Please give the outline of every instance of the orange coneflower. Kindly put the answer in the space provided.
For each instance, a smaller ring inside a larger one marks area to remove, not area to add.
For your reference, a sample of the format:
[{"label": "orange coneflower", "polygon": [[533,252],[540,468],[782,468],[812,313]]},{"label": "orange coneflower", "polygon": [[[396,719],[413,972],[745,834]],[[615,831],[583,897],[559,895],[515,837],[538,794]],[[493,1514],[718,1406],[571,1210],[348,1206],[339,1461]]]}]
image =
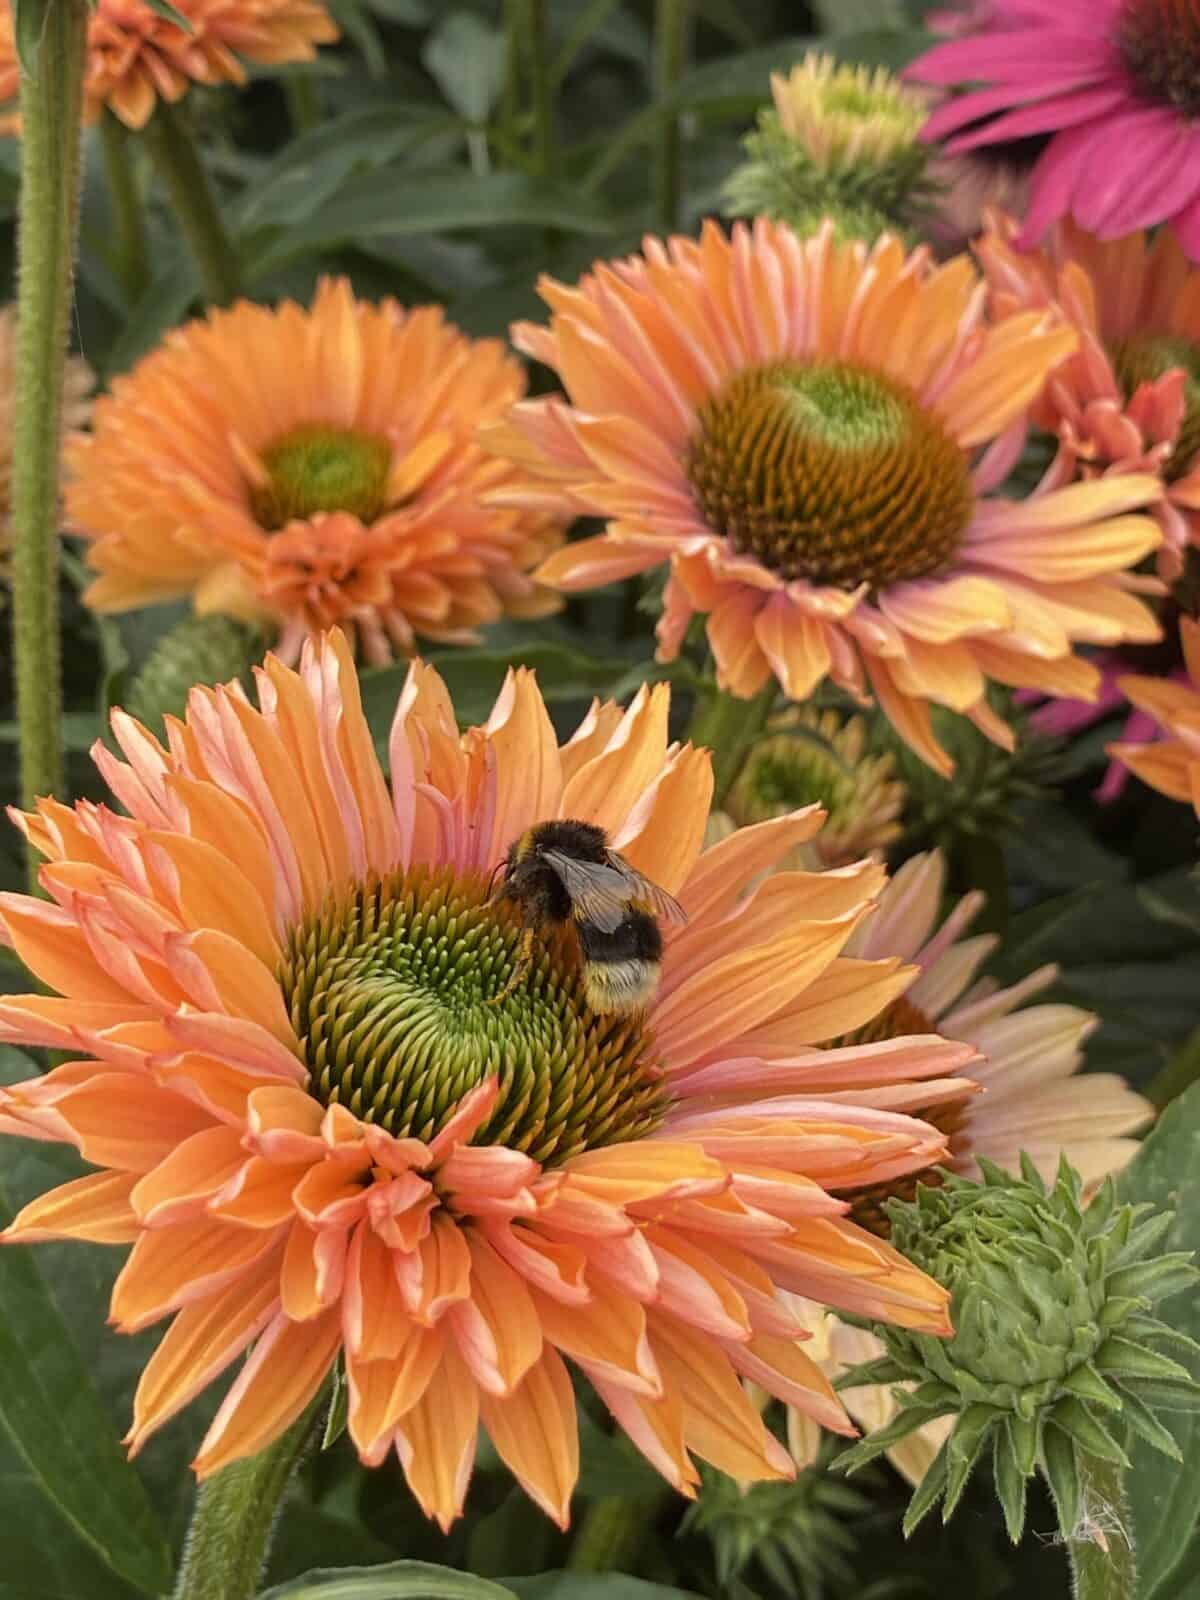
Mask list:
[{"label": "orange coneflower", "polygon": [[924,248],[908,255],[895,238],[837,246],[828,227],[806,240],[762,218],[751,228],[706,226],[700,240],[647,241],[643,256],[599,266],[574,289],[546,280],[541,289],[554,312],[550,329],[518,325],[518,345],[559,372],[571,402],[550,398],[520,404],[489,440],[524,466],[528,499],[612,519],[605,533],[567,546],[538,575],[565,589],[587,588],[670,561],[659,654],[674,657],[693,613],[705,612],[721,685],[737,696],[752,696],[775,676],[792,699],[803,700],[827,674],[860,699],[872,690],[900,733],[930,763],[947,772],[951,763],[930,730],[930,701],[966,714],[999,743],[1012,736],[985,700],[986,681],[1088,696],[1098,677],[1072,645],[1157,637],[1156,625],[1123,574],[1161,538],[1151,519],[1130,514],[1160,494],[1156,478],[1142,474],[1035,494],[1019,504],[995,492],[1019,456],[1026,412],[1051,370],[1075,348],[1076,334],[1038,311],[987,323],[978,273],[965,257],[934,269]]},{"label": "orange coneflower", "polygon": [[[145,126],[160,99],[171,104],[180,100],[192,84],[244,83],[247,76],[243,61],[267,65],[313,60],[316,45],[336,40],[340,31],[319,0],[173,0],[174,8],[190,23],[190,33],[140,0],[96,0],[89,21],[84,89],[86,118],[93,121],[106,106],[131,129]],[[0,0],[0,102],[16,102],[19,76],[11,0]]]},{"label": "orange coneflower", "polygon": [[1117,742],[1106,747],[1109,754],[1122,762],[1147,784],[1173,799],[1191,803],[1200,816],[1200,622],[1184,616],[1180,622],[1182,650],[1190,685],[1168,677],[1132,675],[1117,679],[1119,689],[1135,707],[1151,716],[1165,731],[1166,737],[1149,743]]},{"label": "orange coneflower", "polygon": [[76,476],[66,503],[73,529],[92,541],[88,561],[101,575],[84,596],[95,609],[112,612],[189,594],[197,611],[222,611],[281,627],[280,654],[295,660],[305,634],[337,623],[358,636],[364,655],[377,662],[412,648],[414,635],[460,643],[501,614],[542,615],[554,602],[526,573],[557,541],[556,525],[545,516],[485,506],[479,498],[514,476],[474,442],[476,425],[495,419],[524,392],[524,372],[496,340],[470,341],[431,306],[405,312],[391,299],[376,305],[356,300],[346,280],[324,280],[309,311],[289,301],[275,310],[245,302],[174,331],[97,405],[92,434],[68,444],[67,459]]},{"label": "orange coneflower", "polygon": [[[1114,1073],[1080,1074],[1083,1043],[1099,1019],[1070,1004],[1025,1004],[1054,980],[1057,969],[1044,966],[1007,988],[974,976],[999,942],[991,935],[962,938],[986,898],[979,891],[965,895],[938,927],[946,874],[944,857],[937,851],[910,858],[883,890],[877,914],[856,931],[847,947],[861,958],[899,957],[916,968],[917,976],[904,994],[859,1034],[873,1039],[934,1032],[975,1045],[983,1058],[970,1072],[982,1093],[954,1094],[925,1106],[920,1113],[946,1132],[950,1146],[941,1168],[979,1178],[979,1156],[1016,1173],[1024,1152],[1051,1183],[1064,1155],[1091,1190],[1127,1163],[1139,1147],[1132,1135],[1152,1118],[1154,1108]],[[832,1381],[849,1367],[881,1355],[883,1346],[873,1335],[804,1304],[795,1310],[816,1333],[811,1351]],[[942,1419],[916,1430],[889,1452],[889,1459],[913,1484],[919,1483],[952,1427],[952,1419]],[[912,1196],[916,1183],[937,1184],[941,1175],[935,1170],[855,1194],[852,1215],[877,1231],[888,1232],[882,1204],[891,1195]],[[871,1430],[888,1423],[898,1407],[887,1385],[867,1385],[842,1392],[854,1420]],[[814,1459],[820,1438],[801,1411],[789,1415],[789,1441],[799,1465]]]},{"label": "orange coneflower", "polygon": [[993,211],[976,248],[1001,313],[1054,306],[1079,334],[1079,351],[1052,374],[1032,413],[1037,424],[1058,435],[1071,463],[1090,475],[1105,469],[1159,473],[1165,494],[1153,511],[1165,534],[1159,562],[1164,578],[1178,577],[1187,545],[1200,545],[1200,273],[1169,229],[1102,241],[1069,221],[1058,224],[1045,250],[1022,252],[1013,247],[1018,224],[1001,211]]},{"label": "orange coneflower", "polygon": [[[418,1501],[445,1526],[463,1506],[480,1421],[520,1481],[552,1517],[564,1521],[577,1472],[574,1403],[563,1356],[583,1372],[645,1455],[685,1494],[697,1480],[690,1450],[740,1479],[786,1475],[792,1468],[737,1382],[746,1375],[838,1430],[850,1427],[828,1384],[803,1352],[782,1292],[923,1330],[947,1331],[945,1292],[852,1220],[834,1192],[921,1170],[945,1155],[944,1136],[904,1111],[963,1087],[942,1077],[974,1057],[971,1047],[930,1037],[830,1049],[806,1048],[864,1025],[909,982],[901,963],[839,956],[883,880],[874,862],[823,874],[761,875],[820,825],[816,807],[747,829],[702,853],[711,782],[708,752],[667,743],[668,691],[641,691],[627,711],[599,704],[561,749],[531,674],[510,674],[488,723],[459,737],[448,692],[434,670],[414,664],[390,734],[391,785],[380,771],[346,642],[336,633],[306,646],[300,674],[267,657],[255,710],[238,686],[193,690],[185,724],[168,718],[168,749],[121,711],[112,720],[125,762],[98,745],[95,758],[128,813],[46,800],[22,824],[43,855],[46,899],[0,896],[0,922],[46,993],[0,998],[0,1038],[63,1048],[73,1059],[0,1095],[3,1130],[73,1143],[100,1170],[37,1199],[15,1219],[10,1239],[77,1238],[134,1246],[113,1290],[112,1320],[125,1331],[175,1316],[140,1380],[129,1441],[134,1448],[253,1344],[198,1453],[201,1475],[262,1448],[306,1407],[339,1357],[349,1384],[348,1432],[367,1463],[397,1451]],[[522,933],[514,906],[488,898],[488,870],[532,823],[562,816],[599,824],[637,869],[680,898],[691,923],[669,931],[660,991],[645,1016],[594,1015],[570,937],[546,939],[514,987]],[[885,1084],[879,1110],[860,1083]]]}]

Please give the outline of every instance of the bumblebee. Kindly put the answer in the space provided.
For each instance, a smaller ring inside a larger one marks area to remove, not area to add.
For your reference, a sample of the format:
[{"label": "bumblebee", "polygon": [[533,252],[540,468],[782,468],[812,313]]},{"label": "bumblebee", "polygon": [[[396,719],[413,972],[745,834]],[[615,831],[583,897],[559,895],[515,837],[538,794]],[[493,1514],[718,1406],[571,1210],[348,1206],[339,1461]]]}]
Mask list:
[{"label": "bumblebee", "polygon": [[610,848],[605,831],[594,824],[569,819],[544,822],[529,829],[511,844],[501,865],[503,876],[491,902],[507,900],[517,903],[525,925],[514,970],[495,1004],[514,990],[531,965],[534,939],[541,928],[572,923],[578,940],[586,996],[593,1012],[625,1015],[643,1010],[653,997],[659,980],[663,941],[657,918],[682,925],[688,918],[676,899],[638,873],[620,854]]}]

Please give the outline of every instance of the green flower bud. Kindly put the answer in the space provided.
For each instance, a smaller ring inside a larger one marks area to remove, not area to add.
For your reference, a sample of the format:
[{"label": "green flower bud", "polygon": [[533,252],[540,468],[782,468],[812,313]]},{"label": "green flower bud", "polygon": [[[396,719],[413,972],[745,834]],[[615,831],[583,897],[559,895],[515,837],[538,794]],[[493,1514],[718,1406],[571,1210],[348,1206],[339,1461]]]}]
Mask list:
[{"label": "green flower bud", "polygon": [[722,1592],[744,1574],[769,1581],[783,1593],[805,1596],[828,1593],[830,1583],[849,1588],[856,1578],[848,1559],[856,1543],[846,1523],[869,1507],[867,1498],[829,1476],[827,1469],[831,1454],[827,1448],[818,1462],[798,1474],[794,1481],[744,1484],[704,1467],[700,1496],[683,1518],[680,1531],[704,1534],[711,1545],[718,1583]]},{"label": "green flower bud", "polygon": [[837,65],[831,57],[811,54],[787,76],[772,75],[773,106],[760,112],[757,128],[743,141],[748,159],[730,178],[726,191],[727,208],[735,215],[764,214],[785,222],[801,233],[813,232],[825,215],[833,217],[840,238],[859,238],[871,242],[886,230],[906,234],[928,206],[932,192],[927,176],[929,153],[916,137],[927,113],[924,98],[884,70]]},{"label": "green flower bud", "polygon": [[1061,742],[1031,730],[1026,712],[1014,704],[1010,692],[993,688],[988,697],[990,708],[1014,729],[1017,741],[1012,753],[995,744],[966,718],[939,706],[930,707],[934,736],[955,762],[954,774],[947,780],[910,749],[883,716],[872,717],[869,747],[874,752],[893,756],[895,777],[903,784],[906,797],[902,820],[906,845],[914,851],[936,847],[952,853],[972,839],[1000,841],[1018,826],[1019,806],[1059,780],[1061,764]]},{"label": "green flower bud", "polygon": [[213,614],[186,619],[161,637],[132,683],[123,703],[128,712],[154,730],[160,729],[165,715],[183,716],[188,693],[194,685],[211,685],[239,679],[248,685],[251,667],[263,657],[264,641],[258,630],[226,615]]},{"label": "green flower bud", "polygon": [[1024,1157],[1020,1181],[982,1159],[983,1183],[948,1175],[943,1188],[920,1189],[914,1202],[889,1202],[893,1244],[951,1291],[955,1335],[947,1341],[878,1325],[888,1355],[845,1374],[838,1387],[874,1382],[916,1384],[898,1396],[902,1409],[889,1425],[860,1442],[840,1460],[851,1471],[931,1419],[953,1415],[956,1425],[917,1491],[905,1519],[906,1534],[944,1496],[943,1521],[950,1519],[979,1455],[991,1446],[996,1484],[1013,1541],[1023,1530],[1027,1480],[1039,1468],[1050,1482],[1064,1530],[1078,1524],[1085,1464],[1089,1457],[1127,1466],[1125,1448],[1132,1433],[1177,1459],[1178,1449],[1151,1409],[1154,1404],[1197,1405],[1200,1389],[1185,1367],[1151,1347],[1165,1339],[1200,1353],[1200,1347],[1148,1314],[1153,1302],[1200,1281],[1187,1253],[1152,1254],[1171,1222],[1170,1214],[1148,1216],[1149,1206],[1117,1205],[1111,1180],[1085,1208],[1078,1176],[1064,1160],[1052,1190]]}]

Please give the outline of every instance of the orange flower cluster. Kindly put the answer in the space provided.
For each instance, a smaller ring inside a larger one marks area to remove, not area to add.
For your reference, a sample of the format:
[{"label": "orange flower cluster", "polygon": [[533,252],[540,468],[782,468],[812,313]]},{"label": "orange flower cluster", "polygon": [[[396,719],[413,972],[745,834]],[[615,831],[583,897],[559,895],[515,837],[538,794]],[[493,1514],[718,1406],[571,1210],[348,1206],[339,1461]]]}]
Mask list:
[{"label": "orange flower cluster", "polygon": [[[315,59],[317,45],[332,42],[340,34],[335,22],[318,0],[173,0],[174,8],[189,22],[188,32],[140,0],[97,0],[90,18],[85,71],[85,117],[94,121],[106,107],[131,129],[144,127],[159,101],[178,102],[193,84],[245,83],[247,75],[242,59],[258,65],[277,65]],[[19,76],[11,0],[2,0],[0,7],[0,102],[16,102]]]}]

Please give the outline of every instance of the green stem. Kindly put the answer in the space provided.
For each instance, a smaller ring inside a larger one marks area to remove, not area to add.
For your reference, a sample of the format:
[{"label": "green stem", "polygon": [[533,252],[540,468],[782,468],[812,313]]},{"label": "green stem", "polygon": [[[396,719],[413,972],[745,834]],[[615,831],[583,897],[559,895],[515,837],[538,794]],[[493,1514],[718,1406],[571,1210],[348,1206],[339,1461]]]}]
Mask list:
[{"label": "green stem", "polygon": [[297,136],[318,126],[322,117],[320,97],[317,84],[312,75],[297,75],[283,79],[283,88],[293,133]]},{"label": "green stem", "polygon": [[526,0],[503,0],[503,25],[507,42],[504,82],[502,86],[499,105],[499,119],[509,140],[515,142],[520,109],[525,11]]},{"label": "green stem", "polygon": [[219,212],[213,190],[182,111],[162,101],[143,132],[155,167],[171,198],[175,212],[200,272],[207,296],[215,305],[227,305],[239,294],[239,271],[235,251]]},{"label": "green stem", "polygon": [[199,1486],[173,1600],[250,1600],[257,1592],[285,1490],[299,1464],[316,1438],[322,1414],[323,1398],[319,1397],[289,1429],[258,1455],[229,1465]]},{"label": "green stem", "polygon": [[567,1561],[568,1569],[577,1572],[631,1572],[635,1567],[640,1550],[669,1493],[664,1484],[661,1492],[647,1494],[635,1500],[613,1496],[600,1498],[589,1507],[574,1538]]},{"label": "green stem", "polygon": [[80,192],[80,137],[88,14],[86,0],[48,0],[35,77],[20,75],[19,107],[22,124],[17,320],[13,439],[13,645],[23,804],[62,788],[60,636],[58,615],[59,547],[59,460],[63,382]]},{"label": "green stem", "polygon": [[1122,1468],[1117,1464],[1091,1455],[1082,1460],[1083,1512],[1078,1528],[1063,1531],[1071,1563],[1074,1600],[1136,1600],[1137,1576],[1131,1512],[1123,1487]]},{"label": "green stem", "polygon": [[[655,97],[660,104],[672,95],[683,73],[687,50],[689,0],[656,0],[654,81]],[[678,115],[672,112],[661,116],[655,155],[655,196],[658,219],[663,231],[670,232],[678,226],[681,188],[681,135]]]},{"label": "green stem", "polygon": [[532,108],[534,171],[539,176],[549,176],[554,172],[557,162],[554,97],[550,79],[547,0],[527,0],[527,41]]},{"label": "green stem", "polygon": [[111,111],[105,110],[100,121],[100,134],[112,210],[113,238],[113,258],[128,301],[131,305],[141,296],[150,281],[142,197],[131,158],[130,133]]},{"label": "green stem", "polygon": [[694,744],[706,746],[713,751],[714,804],[719,806],[737,775],[748,752],[764,729],[777,693],[777,685],[772,681],[759,695],[750,700],[738,699],[716,688],[707,689],[698,698],[688,730],[688,737]]}]

